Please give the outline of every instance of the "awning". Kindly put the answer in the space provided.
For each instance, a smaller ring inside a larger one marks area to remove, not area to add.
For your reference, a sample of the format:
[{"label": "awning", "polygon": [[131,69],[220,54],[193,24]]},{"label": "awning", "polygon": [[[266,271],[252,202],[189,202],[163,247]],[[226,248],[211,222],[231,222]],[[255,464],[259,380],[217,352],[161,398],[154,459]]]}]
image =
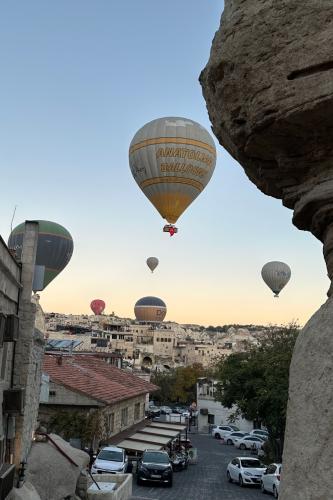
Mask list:
[{"label": "awning", "polygon": [[180,432],[184,431],[185,430],[187,426],[186,425],[176,424],[172,424],[160,422],[155,422],[153,421],[150,425],[150,427],[163,429],[167,429],[176,430]]},{"label": "awning", "polygon": [[178,436],[180,432],[179,430],[166,429],[162,428],[155,428],[151,426],[147,426],[140,430],[141,433],[145,433],[163,436],[168,436],[172,438]]},{"label": "awning", "polygon": [[147,449],[156,450],[161,450],[163,447],[163,445],[151,444],[137,441],[125,440],[117,444],[118,447],[133,451],[141,451],[141,452]]},{"label": "awning", "polygon": [[159,435],[147,434],[146,434],[139,432],[132,435],[127,439],[131,440],[138,441],[142,442],[159,444],[164,446],[168,444],[172,438],[168,437],[164,437]]}]

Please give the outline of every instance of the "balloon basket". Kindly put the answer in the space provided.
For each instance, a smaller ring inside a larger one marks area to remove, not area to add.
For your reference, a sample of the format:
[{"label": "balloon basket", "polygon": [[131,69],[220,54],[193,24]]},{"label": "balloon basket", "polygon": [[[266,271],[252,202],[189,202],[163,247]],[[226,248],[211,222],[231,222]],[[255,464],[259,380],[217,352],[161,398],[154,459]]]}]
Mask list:
[{"label": "balloon basket", "polygon": [[165,225],[163,228],[163,232],[168,232],[170,236],[172,236],[178,232],[178,228],[174,226],[169,224],[170,225]]}]

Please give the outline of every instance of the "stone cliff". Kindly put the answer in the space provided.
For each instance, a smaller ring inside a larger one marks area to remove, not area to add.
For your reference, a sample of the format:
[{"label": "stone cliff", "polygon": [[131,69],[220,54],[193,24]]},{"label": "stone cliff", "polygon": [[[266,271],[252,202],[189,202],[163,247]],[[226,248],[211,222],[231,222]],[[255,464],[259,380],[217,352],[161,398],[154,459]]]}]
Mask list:
[{"label": "stone cliff", "polygon": [[[333,42],[333,0],[226,0],[220,27],[214,38],[209,61],[200,78],[213,130],[219,141],[242,166],[250,180],[265,194],[282,199],[283,204],[294,211],[293,222],[299,229],[311,231],[324,245],[324,255],[330,280],[333,276],[333,60],[331,47]],[[333,297],[313,317],[304,328],[297,341],[291,366],[286,438],[283,460],[283,471],[280,495],[281,500],[327,500],[332,497],[332,477],[329,466],[333,458],[331,438],[333,407],[332,391],[333,383],[332,329],[333,319]]]}]

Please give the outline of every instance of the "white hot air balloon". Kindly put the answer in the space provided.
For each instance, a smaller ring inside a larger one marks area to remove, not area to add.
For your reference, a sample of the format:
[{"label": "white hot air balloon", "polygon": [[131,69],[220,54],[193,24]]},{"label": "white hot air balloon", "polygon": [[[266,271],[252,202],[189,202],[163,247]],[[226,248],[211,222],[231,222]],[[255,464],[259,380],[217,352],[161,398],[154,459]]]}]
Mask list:
[{"label": "white hot air balloon", "polygon": [[164,117],[150,122],[143,126],[135,135],[130,145],[129,152],[129,161],[132,174],[139,187],[161,215],[169,224],[164,227],[164,231],[172,236],[177,230],[174,225],[181,215],[207,185],[214,171],[216,160],[216,150],[214,142],[207,130],[198,123],[187,118],[175,117]]},{"label": "white hot air balloon", "polygon": [[278,297],[280,292],[289,281],[291,276],[291,271],[290,267],[286,264],[282,262],[276,261],[272,261],[265,264],[262,269],[261,274],[264,281],[267,285],[273,292],[275,297]]},{"label": "white hot air balloon", "polygon": [[154,257],[148,257],[146,261],[147,265],[151,271],[153,274],[153,272],[157,266],[158,266],[159,262],[158,258]]}]

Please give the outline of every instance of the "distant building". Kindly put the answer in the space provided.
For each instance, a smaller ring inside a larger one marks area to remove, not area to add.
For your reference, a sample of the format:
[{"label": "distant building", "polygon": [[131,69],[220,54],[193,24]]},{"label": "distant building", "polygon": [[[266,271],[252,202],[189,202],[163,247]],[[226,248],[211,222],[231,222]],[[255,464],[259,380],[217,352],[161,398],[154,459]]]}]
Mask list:
[{"label": "distant building", "polygon": [[[216,386],[218,381],[206,378],[199,378],[197,384],[197,404],[199,412],[198,419],[198,430],[202,432],[208,432],[212,425],[227,425],[231,423],[229,419],[231,415],[235,413],[236,407],[230,409],[223,406],[220,402],[215,400]],[[253,428],[253,423],[250,421],[239,417],[232,422],[232,423],[240,428],[240,430],[248,432]]]}]

